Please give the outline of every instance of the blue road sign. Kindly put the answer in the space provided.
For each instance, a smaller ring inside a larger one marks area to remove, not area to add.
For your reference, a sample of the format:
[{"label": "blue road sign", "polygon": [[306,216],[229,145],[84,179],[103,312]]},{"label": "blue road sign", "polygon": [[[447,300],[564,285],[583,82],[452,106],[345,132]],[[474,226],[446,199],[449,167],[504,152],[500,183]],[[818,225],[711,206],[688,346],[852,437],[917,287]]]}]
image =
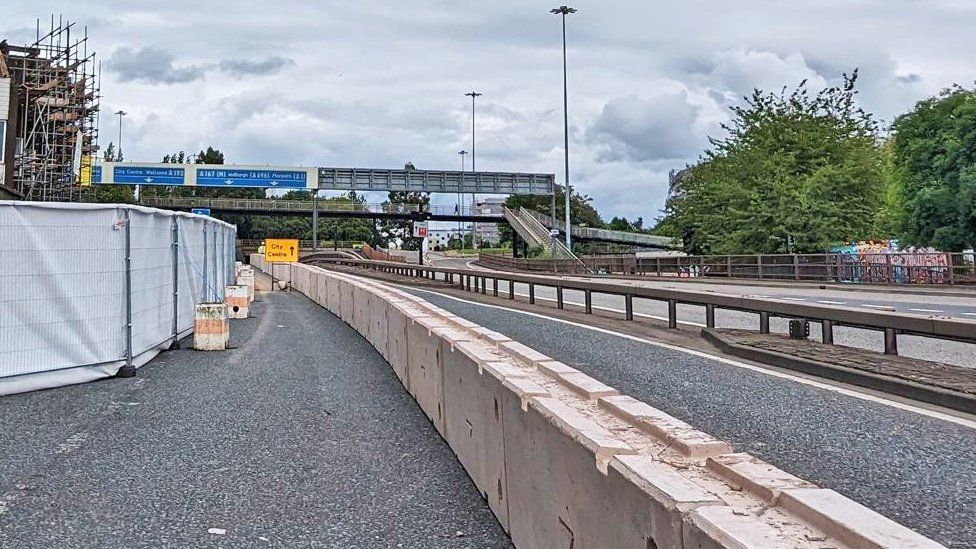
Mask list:
[{"label": "blue road sign", "polygon": [[114,166],[114,183],[121,183],[147,185],[183,185],[185,181],[185,172],[184,168],[158,168],[123,166]]},{"label": "blue road sign", "polygon": [[198,169],[196,180],[198,186],[239,187],[288,188],[306,188],[307,172],[303,171],[250,169]]},{"label": "blue road sign", "polygon": [[101,183],[102,179],[102,167],[96,164],[92,168],[92,176],[91,183],[94,184]]},{"label": "blue road sign", "polygon": [[192,208],[190,213],[196,214],[210,216],[212,211],[208,208]]}]

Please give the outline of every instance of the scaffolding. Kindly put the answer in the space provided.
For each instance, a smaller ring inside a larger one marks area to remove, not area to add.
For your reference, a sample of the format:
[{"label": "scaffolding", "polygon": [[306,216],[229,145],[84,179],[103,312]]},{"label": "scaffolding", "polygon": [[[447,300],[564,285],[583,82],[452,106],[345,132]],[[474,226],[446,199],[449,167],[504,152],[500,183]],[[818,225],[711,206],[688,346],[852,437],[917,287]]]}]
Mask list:
[{"label": "scaffolding", "polygon": [[0,66],[4,65],[12,80],[11,95],[15,141],[12,180],[7,184],[24,199],[42,201],[80,201],[86,198],[90,189],[78,183],[83,164],[89,165],[98,150],[99,71],[94,52],[89,52],[87,26],[79,33],[74,23],[52,16],[49,31],[42,34],[41,22],[37,21],[35,42],[31,45],[17,46],[0,41]]}]

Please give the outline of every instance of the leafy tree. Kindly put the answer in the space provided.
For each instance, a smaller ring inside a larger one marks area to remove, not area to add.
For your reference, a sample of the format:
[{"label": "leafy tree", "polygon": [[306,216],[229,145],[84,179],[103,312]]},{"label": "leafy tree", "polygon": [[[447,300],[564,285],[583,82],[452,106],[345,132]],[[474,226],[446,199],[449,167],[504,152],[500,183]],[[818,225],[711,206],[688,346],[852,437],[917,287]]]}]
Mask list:
[{"label": "leafy tree", "polygon": [[917,103],[912,111],[898,118],[894,125],[894,161],[901,183],[899,191],[903,206],[900,218],[901,240],[906,244],[931,246],[948,251],[961,251],[976,245],[976,90],[968,90],[957,86],[944,91],[938,96]]},{"label": "leafy tree", "polygon": [[856,70],[838,87],[829,87],[811,95],[804,80],[793,92],[769,93],[756,89],[741,106],[732,107],[732,122],[723,126],[729,135],[723,139],[710,139],[712,146],[681,184],[681,191],[668,202],[666,225],[674,236],[681,237],[689,253],[758,253],[819,252],[839,243],[866,238],[871,234],[887,180],[880,153],[881,146],[877,124],[871,115],[856,105]]},{"label": "leafy tree", "polygon": [[[380,227],[378,242],[383,246],[387,246],[392,242],[398,243],[404,250],[419,250],[421,240],[412,237],[412,222],[408,220],[391,219],[383,222]],[[421,211],[427,210],[430,202],[430,193],[403,191],[391,191],[388,195],[388,200],[383,204],[418,204]]]}]

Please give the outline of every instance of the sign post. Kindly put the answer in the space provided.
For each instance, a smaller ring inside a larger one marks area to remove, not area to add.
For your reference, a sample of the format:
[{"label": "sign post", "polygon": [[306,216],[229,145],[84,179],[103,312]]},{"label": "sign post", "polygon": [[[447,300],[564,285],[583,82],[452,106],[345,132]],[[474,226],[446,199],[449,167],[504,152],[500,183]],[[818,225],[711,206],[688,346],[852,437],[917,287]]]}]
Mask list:
[{"label": "sign post", "polygon": [[275,283],[274,270],[275,263],[292,263],[298,261],[299,253],[299,240],[295,239],[265,239],[265,262],[271,263],[271,287],[273,292]]},{"label": "sign post", "polygon": [[413,236],[421,239],[421,245],[418,254],[418,261],[420,265],[424,265],[424,256],[427,250],[428,222],[413,221]]}]

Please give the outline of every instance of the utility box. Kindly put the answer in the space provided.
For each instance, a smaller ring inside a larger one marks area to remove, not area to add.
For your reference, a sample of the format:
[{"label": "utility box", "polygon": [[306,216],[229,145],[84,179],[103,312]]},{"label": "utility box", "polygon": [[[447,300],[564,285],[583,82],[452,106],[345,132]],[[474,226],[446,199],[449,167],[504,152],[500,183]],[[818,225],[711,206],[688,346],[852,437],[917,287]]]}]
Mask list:
[{"label": "utility box", "polygon": [[789,334],[791,339],[807,339],[810,335],[810,322],[806,319],[790,319],[789,324]]}]

